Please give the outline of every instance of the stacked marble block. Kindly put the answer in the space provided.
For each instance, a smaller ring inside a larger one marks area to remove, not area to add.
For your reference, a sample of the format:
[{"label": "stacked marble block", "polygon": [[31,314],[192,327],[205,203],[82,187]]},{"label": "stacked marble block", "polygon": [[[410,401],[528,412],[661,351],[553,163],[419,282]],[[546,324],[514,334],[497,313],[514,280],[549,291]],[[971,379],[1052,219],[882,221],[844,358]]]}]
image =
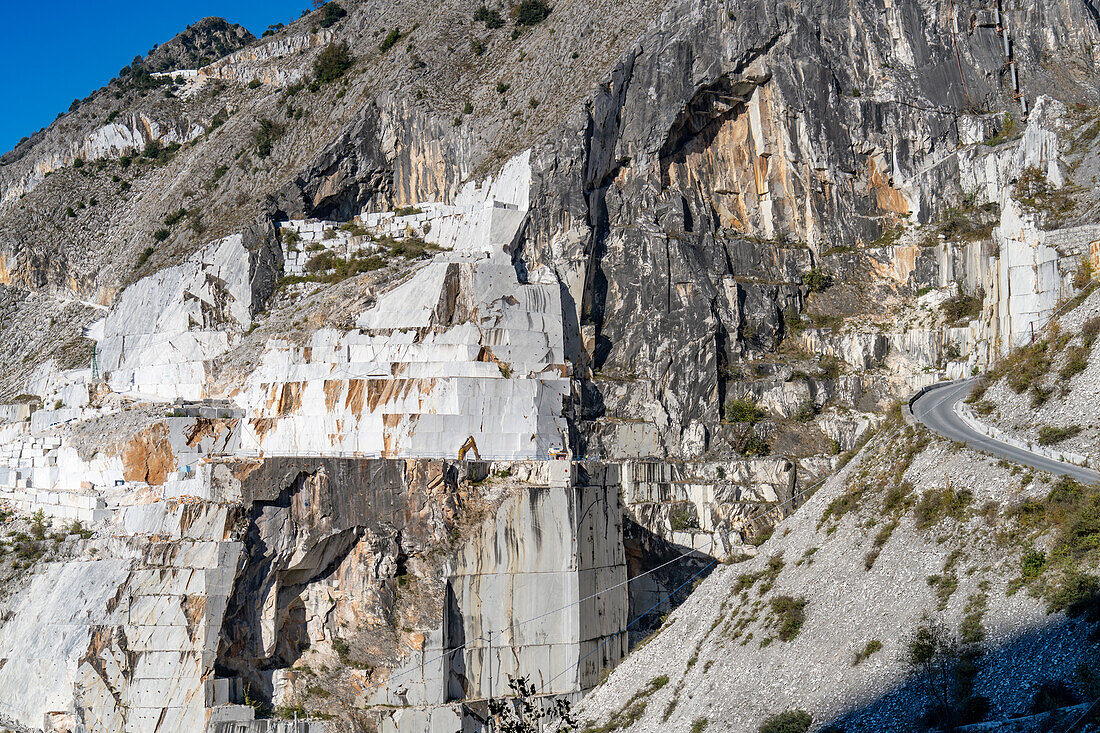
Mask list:
[{"label": "stacked marble block", "polygon": [[0,443],[0,499],[21,513],[32,514],[40,510],[49,518],[63,522],[79,521],[89,524],[105,520],[111,515],[103,498],[93,493],[57,489],[65,472],[64,460],[59,463],[61,439],[55,435],[38,439],[32,437]]},{"label": "stacked marble block", "polygon": [[1018,203],[1004,196],[1001,221],[994,233],[1000,247],[996,281],[1000,296],[997,303],[1002,349],[1026,344],[1043,328],[1059,304],[1074,293],[1072,278],[1083,261],[1088,258],[1091,244],[1100,238],[1100,225],[1088,225],[1052,230],[1041,230],[1034,215],[1023,210]]},{"label": "stacked marble block", "polygon": [[[506,690],[509,677],[527,676],[542,695],[573,695],[596,685],[601,670],[615,665],[627,652],[628,595],[617,465],[591,463],[576,471],[570,461],[538,461],[521,490],[502,504],[493,516],[445,567],[449,592],[441,632],[430,636],[427,647],[376,692],[372,702],[382,705],[439,706],[423,722],[437,716],[450,720],[445,703],[458,700],[478,700]],[[382,730],[406,730],[405,722],[392,721]],[[444,656],[443,652],[461,647],[459,652]]]},{"label": "stacked marble block", "polygon": [[229,682],[214,680],[214,663],[217,653],[222,618],[233,583],[242,544],[227,539],[232,517],[230,505],[215,503],[160,501],[122,508],[115,524],[118,538],[138,537],[146,560],[131,571],[122,602],[127,611],[124,628],[130,653],[136,653],[138,661],[129,676],[129,718],[134,730],[204,730],[208,721],[208,707],[225,706],[213,712],[220,718],[252,718],[252,709],[229,704]]},{"label": "stacked marble block", "polygon": [[483,251],[507,248],[527,212],[517,203],[481,197],[478,192],[468,191],[458,197],[455,204],[445,204],[438,202],[421,202],[412,207],[417,213],[402,215],[396,212],[363,213],[359,216],[362,225],[376,236],[401,239],[411,233],[421,237],[445,250],[457,250],[470,249],[471,243],[492,243],[493,247]]},{"label": "stacked marble block", "polygon": [[[76,451],[62,444],[62,438],[55,436],[21,436],[17,439],[0,442],[0,498],[22,513],[31,514],[40,510],[48,517],[63,522],[80,521],[89,525],[109,519],[115,509],[127,502],[126,495],[135,485],[125,480],[122,462],[118,457],[98,455],[87,461],[80,458]],[[234,455],[240,451],[239,419],[223,417],[234,412],[228,408],[206,407],[191,407],[192,416],[163,418],[167,429],[167,438],[176,460],[176,465],[163,484],[153,488],[154,495],[168,499],[187,497],[210,498],[211,472],[217,467],[208,460],[215,456]],[[203,432],[198,430],[200,419],[212,429]]]},{"label": "stacked marble block", "polygon": [[103,521],[110,517],[111,511],[103,498],[95,495],[32,489],[6,488],[0,486],[0,501],[6,501],[16,510],[24,514],[33,514],[41,510],[46,517],[64,522],[79,521],[87,525]]},{"label": "stacked marble block", "polygon": [[238,234],[210,244],[182,264],[166,268],[127,287],[117,303],[101,324],[97,324],[99,366],[112,390],[160,399],[202,399],[205,395],[208,361],[228,350],[251,323],[251,290],[249,274],[249,255],[243,244],[243,237]]},{"label": "stacked marble block", "polygon": [[519,283],[509,258],[464,252],[437,256],[402,285],[382,295],[374,307],[357,318],[358,331],[343,333],[323,329],[304,347],[270,341],[262,365],[251,375],[248,389],[237,396],[239,406],[251,417],[242,424],[242,448],[266,455],[348,455],[362,457],[457,457],[471,437],[478,451],[467,454],[489,460],[517,460],[565,455],[567,425],[561,412],[570,387],[564,358],[559,288],[553,279]]},{"label": "stacked marble block", "polygon": [[[623,463],[622,493],[626,509],[637,523],[652,533],[682,547],[719,558],[728,554],[732,546],[741,542],[730,537],[747,528],[746,521],[764,506],[788,499],[792,494],[796,476],[795,465],[785,458],[757,459],[675,464],[655,461],[633,461]],[[684,512],[698,527],[674,526],[672,519],[676,510]]]},{"label": "stacked marble block", "polygon": [[13,621],[0,629],[0,657],[7,661],[0,669],[0,712],[26,724],[48,728],[67,717],[87,730],[112,730],[142,733],[160,731],[201,731],[217,720],[250,720],[254,713],[250,707],[230,705],[228,683],[215,681],[213,669],[222,618],[241,550],[241,544],[227,539],[233,516],[230,504],[207,502],[156,501],[119,508],[109,528],[112,557],[48,564],[37,574],[13,611]]},{"label": "stacked marble block", "polygon": [[290,276],[298,276],[306,274],[306,266],[311,259],[323,252],[330,251],[344,259],[349,259],[357,254],[377,252],[380,247],[368,236],[351,234],[341,228],[338,222],[306,220],[284,222],[279,225],[281,232],[294,231],[298,236],[298,241],[292,244],[288,243],[285,234],[281,237],[284,260],[283,273]]}]

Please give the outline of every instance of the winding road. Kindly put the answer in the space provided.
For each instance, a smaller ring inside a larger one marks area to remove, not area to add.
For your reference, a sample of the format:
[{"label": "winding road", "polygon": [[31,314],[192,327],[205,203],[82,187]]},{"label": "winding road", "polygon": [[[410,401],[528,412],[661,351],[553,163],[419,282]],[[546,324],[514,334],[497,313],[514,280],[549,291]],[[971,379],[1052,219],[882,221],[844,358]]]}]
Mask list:
[{"label": "winding road", "polygon": [[978,377],[937,384],[920,393],[910,401],[909,409],[916,420],[938,434],[950,439],[964,442],[973,448],[979,449],[1013,462],[1026,465],[1046,472],[1068,476],[1085,483],[1100,483],[1100,473],[1091,469],[1063,462],[1005,443],[976,431],[964,422],[954,410],[955,405],[969,394]]}]

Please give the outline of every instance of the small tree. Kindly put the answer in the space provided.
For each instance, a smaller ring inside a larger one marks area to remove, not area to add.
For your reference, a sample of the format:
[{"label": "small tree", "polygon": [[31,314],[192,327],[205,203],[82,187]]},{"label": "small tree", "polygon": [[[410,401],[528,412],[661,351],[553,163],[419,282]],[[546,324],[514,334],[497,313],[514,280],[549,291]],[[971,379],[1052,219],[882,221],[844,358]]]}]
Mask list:
[{"label": "small tree", "polygon": [[570,702],[559,697],[548,707],[542,707],[533,701],[538,691],[526,676],[516,678],[509,676],[510,697],[503,699],[491,699],[488,704],[490,717],[496,724],[496,729],[502,733],[538,733],[541,721],[556,722],[556,730],[561,732],[574,731],[578,724],[572,714]]},{"label": "small tree", "polygon": [[908,668],[925,692],[930,703],[928,714],[942,731],[953,731],[959,725],[981,720],[989,703],[985,698],[972,695],[973,679],[977,672],[976,661],[980,653],[975,643],[963,643],[942,624],[926,619],[910,639],[907,657]]},{"label": "small tree", "polygon": [[314,78],[316,83],[326,83],[334,81],[342,76],[350,67],[355,60],[350,53],[348,44],[344,42],[331,44],[324,49],[314,62]]},{"label": "small tree", "polygon": [[337,2],[333,2],[323,3],[319,20],[318,25],[323,28],[327,28],[333,25],[347,15],[347,11],[342,8]]},{"label": "small tree", "polygon": [[834,279],[832,275],[816,267],[802,275],[802,283],[810,293],[819,293],[825,291],[834,284]]},{"label": "small tree", "polygon": [[259,125],[253,133],[257,156],[261,158],[266,158],[271,152],[273,144],[283,132],[283,128],[279,125],[271,120],[266,118],[262,118]]},{"label": "small tree", "polygon": [[727,422],[746,423],[754,424],[763,420],[766,414],[762,409],[757,406],[754,400],[750,397],[742,397],[730,401],[725,406],[725,413],[724,417]]},{"label": "small tree", "polygon": [[487,28],[492,29],[501,28],[505,23],[498,9],[490,9],[484,5],[480,5],[475,11],[473,18],[474,22],[483,22]]},{"label": "small tree", "polygon": [[523,0],[514,10],[517,25],[533,26],[541,22],[547,18],[552,11],[552,7],[547,4],[544,0]]}]

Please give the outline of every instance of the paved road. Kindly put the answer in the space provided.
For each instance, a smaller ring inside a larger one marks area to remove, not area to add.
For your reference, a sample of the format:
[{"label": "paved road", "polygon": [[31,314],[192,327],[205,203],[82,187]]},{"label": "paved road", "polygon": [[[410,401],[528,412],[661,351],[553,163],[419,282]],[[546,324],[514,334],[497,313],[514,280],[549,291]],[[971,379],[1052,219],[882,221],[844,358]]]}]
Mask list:
[{"label": "paved road", "polygon": [[1090,469],[1058,461],[999,441],[981,434],[970,428],[953,410],[953,406],[969,394],[977,378],[972,378],[953,382],[946,382],[931,388],[912,403],[912,412],[916,420],[935,432],[952,440],[964,441],[971,447],[982,450],[1013,462],[1022,464],[1051,473],[1070,476],[1075,479],[1087,483],[1100,483],[1100,474]]}]

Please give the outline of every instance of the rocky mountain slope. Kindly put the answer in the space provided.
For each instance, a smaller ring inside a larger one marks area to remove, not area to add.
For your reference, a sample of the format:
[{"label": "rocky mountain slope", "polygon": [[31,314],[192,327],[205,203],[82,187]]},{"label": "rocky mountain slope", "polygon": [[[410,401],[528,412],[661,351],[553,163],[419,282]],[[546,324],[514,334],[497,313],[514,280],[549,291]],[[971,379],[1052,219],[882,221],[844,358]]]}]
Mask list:
[{"label": "rocky mountain slope", "polygon": [[[489,699],[525,677],[542,703],[571,702],[591,730],[756,730],[768,714],[798,710],[846,730],[943,726],[1032,712],[1036,683],[1066,684],[1056,708],[1093,693],[1077,669],[1091,664],[1092,490],[1003,465],[904,424],[894,406],[934,381],[991,371],[970,409],[992,429],[1041,442],[1050,427],[1071,459],[1094,464],[1095,272],[1099,269],[1097,15],[1091,2],[647,2],[387,3],[335,0],[260,38],[219,19],[205,19],[163,44],[0,159],[0,330],[0,500],[5,503],[0,608],[0,721],[16,730],[278,731],[297,716],[311,730],[485,730]],[[931,620],[963,626],[966,673],[940,718],[927,717],[918,676],[907,678],[908,639]]]},{"label": "rocky mountain slope", "polygon": [[[718,729],[751,731],[779,715],[805,710],[819,728],[834,730],[910,730],[921,724],[937,726],[1015,719],[1005,730],[1066,730],[1095,697],[1097,591],[1094,539],[1097,487],[1011,465],[906,424],[898,414],[889,419],[856,457],[821,486],[752,559],[722,566],[581,705],[590,730]],[[954,666],[942,683],[911,660],[914,641],[927,629],[941,629],[956,644]],[[1077,300],[1047,331],[1056,337],[1100,312],[1100,299],[1094,294]],[[1028,399],[1003,391],[999,380],[986,388],[984,400],[1000,395],[995,413],[1021,412]],[[1092,395],[1093,387],[1081,378],[1061,394],[1071,404]],[[1044,714],[1060,705],[1075,706],[1060,722]],[[1007,361],[1028,358],[1030,345],[1009,353]],[[1088,370],[1100,363],[1100,350],[1089,349]],[[973,730],[1001,730],[995,724]]]}]

